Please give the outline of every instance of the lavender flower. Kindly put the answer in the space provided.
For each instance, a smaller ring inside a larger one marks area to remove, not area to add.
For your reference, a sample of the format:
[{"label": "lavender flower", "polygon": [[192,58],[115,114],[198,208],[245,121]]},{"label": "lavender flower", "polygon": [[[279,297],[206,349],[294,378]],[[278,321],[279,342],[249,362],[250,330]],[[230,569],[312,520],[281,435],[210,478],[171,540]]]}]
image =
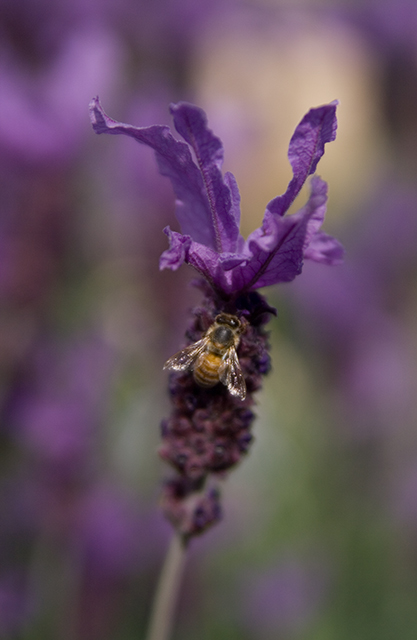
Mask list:
[{"label": "lavender flower", "polygon": [[208,127],[205,113],[193,105],[183,102],[170,106],[175,126],[185,142],[175,139],[167,126],[158,125],[139,128],[113,121],[103,111],[97,97],[90,104],[91,119],[95,132],[127,135],[154,149],[161,174],[170,178],[176,195],[176,215],[183,233],[165,229],[170,245],[160,258],[160,268],[178,269],[184,262],[192,266],[204,279],[198,283],[204,294],[203,305],[195,310],[187,333],[187,343],[192,344],[205,338],[217,315],[224,312],[238,317],[244,328],[237,347],[238,362],[246,384],[246,394],[232,394],[226,386],[217,384],[210,388],[201,387],[188,369],[172,372],[170,380],[172,415],[162,423],[163,443],[159,455],[173,466],[177,474],[165,483],[162,502],[165,513],[184,538],[200,533],[221,517],[218,491],[212,479],[236,465],[248,450],[252,439],[250,428],[254,415],[251,408],[254,404],[253,393],[260,388],[262,376],[270,369],[267,334],[263,326],[274,311],[255,290],[265,286],[293,280],[301,272],[304,258],[327,264],[338,264],[344,252],[337,240],[320,231],[326,209],[327,184],[318,177],[312,179],[310,196],[305,206],[294,215],[285,216],[309,175],[313,174],[324,151],[325,143],[334,140],[336,132],[336,102],[309,111],[297,127],[290,142],[289,157],[294,174],[285,193],[268,203],[262,226],[245,239],[239,234],[240,198],[236,181],[231,173],[222,174],[223,145]]}]

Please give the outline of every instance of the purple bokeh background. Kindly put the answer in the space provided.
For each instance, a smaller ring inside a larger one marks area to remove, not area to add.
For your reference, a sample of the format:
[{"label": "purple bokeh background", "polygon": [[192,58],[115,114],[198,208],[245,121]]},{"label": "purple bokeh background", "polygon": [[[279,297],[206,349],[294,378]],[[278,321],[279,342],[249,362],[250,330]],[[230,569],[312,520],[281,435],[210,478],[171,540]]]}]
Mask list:
[{"label": "purple bokeh background", "polygon": [[[327,147],[318,172],[330,187],[325,231],[344,242],[345,264],[332,268],[307,262],[296,282],[263,290],[279,313],[271,325],[273,369],[256,406],[255,442],[250,455],[223,485],[226,521],[192,545],[179,608],[177,638],[295,639],[319,637],[414,640],[417,623],[417,516],[417,342],[416,337],[417,283],[417,9],[411,0],[272,3],[225,0],[208,3],[185,0],[132,1],[1,0],[0,17],[0,637],[25,639],[122,640],[144,636],[151,600],[171,532],[158,507],[161,480],[170,472],[158,459],[159,425],[168,408],[163,362],[182,345],[188,309],[199,301],[199,292],[189,286],[193,271],[184,266],[175,273],[158,271],[159,256],[167,247],[164,226],[179,232],[171,186],[158,172],[152,152],[128,139],[93,135],[88,118],[88,102],[99,94],[109,115],[134,125],[170,124],[168,105],[185,99],[202,107],[225,146],[225,169],[234,172],[242,193],[243,236],[260,226],[266,202],[284,191],[292,175],[286,147],[297,124],[309,109],[339,99],[337,140]],[[308,198],[303,191],[296,209]]]}]

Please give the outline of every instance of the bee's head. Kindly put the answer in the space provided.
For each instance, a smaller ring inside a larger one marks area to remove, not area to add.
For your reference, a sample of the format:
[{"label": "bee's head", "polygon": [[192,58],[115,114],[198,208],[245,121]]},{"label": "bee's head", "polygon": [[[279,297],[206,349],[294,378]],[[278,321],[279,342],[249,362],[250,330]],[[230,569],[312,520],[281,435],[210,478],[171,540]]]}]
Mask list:
[{"label": "bee's head", "polygon": [[215,322],[219,324],[226,325],[230,326],[233,329],[237,329],[241,327],[241,323],[239,319],[237,317],[230,314],[220,313],[222,314],[217,315],[215,319]]}]

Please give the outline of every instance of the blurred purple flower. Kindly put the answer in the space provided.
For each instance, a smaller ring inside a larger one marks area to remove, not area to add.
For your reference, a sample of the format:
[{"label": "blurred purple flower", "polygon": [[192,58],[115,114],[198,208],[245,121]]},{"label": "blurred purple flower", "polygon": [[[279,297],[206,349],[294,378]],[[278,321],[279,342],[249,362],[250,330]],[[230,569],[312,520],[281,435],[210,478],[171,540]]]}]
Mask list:
[{"label": "blurred purple flower", "polygon": [[45,465],[50,465],[61,473],[72,472],[81,468],[90,457],[95,439],[95,429],[103,410],[102,405],[112,369],[112,355],[107,345],[94,339],[64,347],[49,343],[41,345],[27,368],[26,375],[16,387],[8,404],[8,417],[14,428],[15,436],[27,450]]},{"label": "blurred purple flower", "polygon": [[411,337],[399,311],[407,305],[408,289],[417,265],[415,247],[417,240],[417,194],[413,190],[385,175],[383,184],[379,185],[374,198],[361,213],[361,234],[357,235],[357,221],[353,226],[348,261],[337,270],[322,269],[319,265],[310,264],[292,288],[290,296],[295,296],[298,309],[297,321],[320,350],[321,371],[330,370],[332,386],[336,388],[338,405],[351,434],[363,438],[388,433],[415,422],[415,392],[416,366]]},{"label": "blurred purple flower", "polygon": [[417,43],[417,5],[415,0],[366,0],[365,2],[355,3],[347,2],[345,7],[337,8],[336,11],[340,11],[343,17],[350,19],[369,34],[382,50],[393,49],[407,49],[412,53]]},{"label": "blurred purple flower", "polygon": [[129,496],[126,491],[119,489],[114,485],[106,482],[102,482],[90,489],[80,501],[78,506],[74,531],[77,539],[77,545],[82,551],[85,565],[100,575],[130,575],[137,571],[139,567],[151,566],[158,556],[159,550],[166,542],[168,530],[164,521],[158,512],[138,507],[137,501]]},{"label": "blurred purple flower", "polygon": [[372,287],[377,295],[380,303],[385,305],[388,297],[394,295],[396,298],[395,303],[403,299],[404,288],[417,267],[417,256],[415,248],[417,241],[417,192],[413,184],[407,184],[401,176],[401,180],[392,175],[388,174],[383,176],[368,204],[366,213],[361,212],[361,234],[355,234],[350,253],[352,260]]},{"label": "blurred purple flower", "polygon": [[36,166],[50,162],[63,164],[72,159],[82,143],[86,124],[81,107],[87,98],[90,85],[101,86],[103,91],[109,91],[115,81],[120,60],[120,46],[112,32],[95,28],[84,28],[68,34],[62,39],[59,49],[51,59],[36,69],[22,63],[12,50],[5,49],[5,43],[1,44],[0,79],[2,89],[0,96],[0,107],[2,115],[0,122],[0,135],[3,146],[0,160],[26,162]]},{"label": "blurred purple flower", "polygon": [[300,632],[311,619],[324,597],[327,580],[325,568],[320,566],[305,566],[297,560],[293,559],[271,568],[259,577],[251,577],[244,586],[244,617],[248,627],[254,631],[256,638],[275,637],[282,633]]},{"label": "blurred purple flower", "polygon": [[240,197],[235,179],[231,173],[222,174],[223,150],[222,143],[208,127],[205,112],[194,106],[183,102],[170,106],[176,129],[188,144],[174,139],[168,127],[160,125],[139,128],[113,121],[103,111],[96,97],[90,104],[91,119],[95,133],[125,134],[154,149],[161,174],[170,178],[177,198],[176,215],[183,233],[165,229],[170,241],[170,248],[162,254],[159,267],[177,270],[184,262],[194,267],[222,298],[233,298],[242,293],[281,282],[291,281],[301,272],[304,258],[328,264],[338,264],[344,255],[341,245],[333,238],[319,230],[324,219],[327,197],[327,184],[318,177],[314,177],[311,183],[311,194],[306,206],[294,215],[284,217],[309,175],[313,174],[324,151],[325,143],[334,140],[336,133],[336,102],[309,111],[297,127],[290,143],[288,156],[294,173],[285,193],[273,199],[267,206],[262,227],[254,231],[246,241],[239,233],[240,211]]}]

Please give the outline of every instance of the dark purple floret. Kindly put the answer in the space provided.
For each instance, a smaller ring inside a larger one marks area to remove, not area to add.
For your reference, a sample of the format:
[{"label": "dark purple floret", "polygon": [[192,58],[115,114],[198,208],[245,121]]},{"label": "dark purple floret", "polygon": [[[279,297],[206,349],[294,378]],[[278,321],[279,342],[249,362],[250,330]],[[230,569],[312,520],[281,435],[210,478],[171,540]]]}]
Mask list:
[{"label": "dark purple floret", "polygon": [[201,534],[208,528],[221,520],[222,514],[219,491],[214,487],[203,488],[201,482],[192,482],[183,476],[179,476],[166,481],[163,488],[161,501],[163,511],[178,532],[186,538]]},{"label": "dark purple floret", "polygon": [[[234,467],[248,451],[253,438],[250,429],[255,416],[252,410],[254,403],[253,393],[261,387],[263,375],[269,370],[268,335],[264,328],[267,318],[276,311],[268,305],[263,297],[256,293],[240,298],[239,309],[231,309],[218,299],[207,289],[204,305],[193,310],[191,321],[186,333],[188,344],[200,339],[219,312],[233,312],[240,317],[245,327],[237,351],[240,363],[247,384],[247,396],[243,401],[231,395],[227,387],[220,383],[209,389],[200,387],[195,381],[191,371],[170,373],[170,390],[172,405],[171,415],[161,423],[162,444],[159,450],[160,456],[174,468],[178,476],[164,487],[163,506],[168,518],[188,536],[200,533],[218,520],[213,504],[218,504],[218,496],[209,498],[203,489],[210,480]],[[195,516],[190,516],[190,508]]]}]

